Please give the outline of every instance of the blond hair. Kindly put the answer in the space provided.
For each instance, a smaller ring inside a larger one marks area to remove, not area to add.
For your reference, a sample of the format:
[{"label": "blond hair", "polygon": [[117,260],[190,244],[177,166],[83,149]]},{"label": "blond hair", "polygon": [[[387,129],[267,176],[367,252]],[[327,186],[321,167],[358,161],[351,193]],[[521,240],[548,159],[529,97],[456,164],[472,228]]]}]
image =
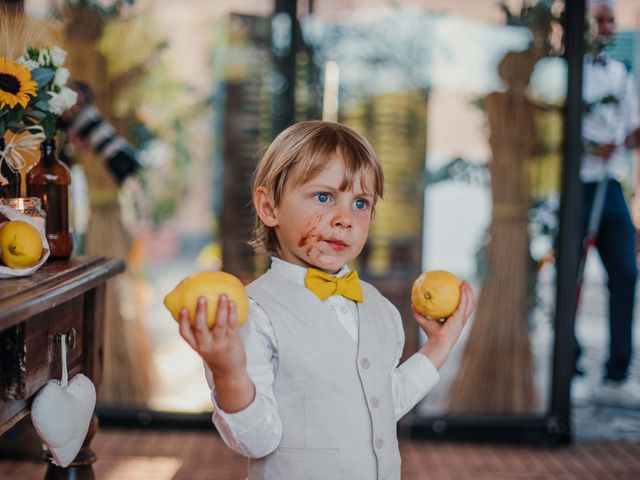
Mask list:
[{"label": "blond hair", "polygon": [[[306,121],[292,125],[279,134],[270,145],[258,164],[254,175],[252,189],[253,195],[259,187],[264,187],[268,194],[270,203],[275,207],[279,205],[286,187],[295,187],[304,183],[316,176],[339,154],[345,165],[345,177],[340,187],[342,189],[351,188],[358,174],[364,171],[373,174],[374,184],[374,206],[378,198],[382,198],[384,179],[382,169],[375,152],[367,140],[350,128],[341,124],[323,121]],[[255,217],[254,236],[250,243],[254,248],[273,254],[278,252],[279,246],[274,229],[264,224],[256,213]]]}]

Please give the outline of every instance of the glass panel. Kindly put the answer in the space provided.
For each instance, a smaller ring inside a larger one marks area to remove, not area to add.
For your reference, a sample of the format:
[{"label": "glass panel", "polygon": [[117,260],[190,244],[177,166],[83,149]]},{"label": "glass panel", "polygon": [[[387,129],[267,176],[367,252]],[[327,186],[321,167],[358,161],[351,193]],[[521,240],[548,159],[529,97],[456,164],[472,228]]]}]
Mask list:
[{"label": "glass panel", "polygon": [[552,355],[555,273],[552,260],[558,192],[562,121],[560,111],[564,93],[561,80],[566,73],[557,57],[559,41],[558,5],[540,1],[535,7],[516,7],[485,6],[497,14],[490,20],[480,17],[463,18],[454,12],[438,20],[443,23],[436,33],[437,48],[429,112],[433,127],[428,134],[424,259],[424,269],[445,268],[470,281],[477,296],[476,313],[441,372],[442,380],[417,409],[420,415],[463,414],[542,414],[547,410]]},{"label": "glass panel", "polygon": [[[131,283],[119,293],[128,324],[120,322],[127,341],[121,343],[115,331],[108,334],[129,360],[112,353],[105,359],[113,390],[123,387],[123,394],[100,396],[112,403],[146,405],[159,410],[201,411],[210,409],[209,392],[203,380],[201,362],[181,339],[161,300],[185,275],[204,268],[223,268],[248,282],[266,267],[267,258],[255,256],[247,243],[251,235],[250,178],[258,153],[273,137],[292,106],[295,121],[321,117],[346,123],[368,137],[378,153],[386,173],[386,195],[377,208],[368,244],[354,266],[399,308],[406,326],[405,359],[422,343],[410,310],[410,284],[423,269],[446,269],[471,282],[479,300],[477,315],[442,372],[442,382],[417,409],[419,415],[474,411],[506,413],[543,413],[549,379],[554,266],[547,260],[552,242],[541,220],[546,212],[531,207],[553,205],[557,181],[561,121],[557,110],[542,108],[561,97],[561,87],[528,86],[530,75],[547,84],[549,75],[529,48],[532,30],[517,24],[519,9],[513,8],[512,26],[493,0],[466,2],[363,2],[298,2],[299,33],[285,15],[271,18],[274,2],[137,2],[134,10],[111,22],[111,42],[117,42],[119,28],[131,28],[145,38],[168,43],[161,56],[165,75],[147,75],[148,80],[126,98],[115,96],[111,107],[129,103],[123,115],[133,114],[157,132],[162,119],[171,117],[153,97],[154,82],[164,82],[165,90],[156,91],[182,113],[156,137],[168,141],[151,143],[144,149],[155,169],[145,171],[142,183],[125,189],[125,220],[134,243],[130,259]],[[140,397],[131,397],[127,378],[151,381]],[[283,47],[291,34],[297,39],[294,56]],[[186,98],[174,82],[193,87]],[[549,16],[538,23],[544,31],[553,24]],[[140,223],[138,200],[147,211]],[[109,41],[102,40],[101,51],[109,50]]]},{"label": "glass panel", "polygon": [[471,282],[478,299],[476,315],[441,373],[441,382],[417,408],[418,416],[457,413],[542,414],[546,409],[550,379],[554,288],[553,239],[558,192],[562,122],[559,109],[563,96],[563,63],[556,58],[561,33],[556,20],[561,6],[541,1],[536,7],[501,7],[492,2],[444,2],[400,3],[393,8],[354,2],[337,12],[318,6],[315,16],[304,24],[320,62],[339,71],[338,120],[353,126],[373,142],[386,171],[388,195],[378,207],[367,247],[359,262],[359,270],[392,300],[404,314],[408,355],[422,339],[414,338],[415,325],[408,307],[408,282],[422,270],[446,269]]}]

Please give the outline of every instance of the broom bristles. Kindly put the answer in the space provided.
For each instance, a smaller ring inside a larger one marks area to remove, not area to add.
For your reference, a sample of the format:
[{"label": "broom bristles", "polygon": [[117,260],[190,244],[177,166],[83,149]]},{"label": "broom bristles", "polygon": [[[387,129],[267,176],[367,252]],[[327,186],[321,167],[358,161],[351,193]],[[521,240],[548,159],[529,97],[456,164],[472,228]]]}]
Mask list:
[{"label": "broom bristles", "polygon": [[32,21],[23,13],[10,10],[5,6],[0,6],[0,55],[10,60],[14,60],[21,56],[26,50],[27,46],[36,44],[42,36],[41,31],[36,22]]},{"label": "broom bristles", "polygon": [[[499,245],[490,245],[489,258],[494,267],[480,294],[477,314],[462,355],[459,371],[448,392],[448,407],[451,412],[531,413],[537,409],[537,398],[533,373],[533,363],[526,319],[526,296],[527,292],[526,271],[526,258],[521,258],[524,248],[528,245],[527,236],[522,227],[527,222],[494,221],[491,228],[492,239],[498,238],[510,247],[496,249]],[[495,268],[495,263],[499,264],[500,268]]]}]

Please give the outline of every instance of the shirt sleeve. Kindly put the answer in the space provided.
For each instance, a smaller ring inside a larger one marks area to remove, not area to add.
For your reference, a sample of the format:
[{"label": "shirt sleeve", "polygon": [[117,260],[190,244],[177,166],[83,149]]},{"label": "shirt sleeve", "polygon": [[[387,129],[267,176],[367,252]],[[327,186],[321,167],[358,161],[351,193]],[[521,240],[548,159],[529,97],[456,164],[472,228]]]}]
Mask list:
[{"label": "shirt sleeve", "polygon": [[398,365],[403,351],[405,338],[402,322],[399,312],[394,307],[395,321],[398,328],[398,342],[396,352],[396,367],[392,372],[392,395],[396,422],[410,411],[439,381],[439,372],[428,358],[420,352],[415,353],[400,365]]},{"label": "shirt sleeve", "polygon": [[210,388],[213,405],[212,420],[226,445],[234,451],[246,457],[260,458],[274,451],[280,443],[282,432],[282,425],[278,412],[275,396],[273,391],[274,373],[277,366],[277,348],[274,330],[265,312],[254,301],[250,299],[250,313],[248,319],[238,333],[247,353],[247,371],[256,388],[256,395],[252,403],[243,410],[235,413],[226,413],[218,406],[215,389],[215,379],[205,364],[205,375]]}]

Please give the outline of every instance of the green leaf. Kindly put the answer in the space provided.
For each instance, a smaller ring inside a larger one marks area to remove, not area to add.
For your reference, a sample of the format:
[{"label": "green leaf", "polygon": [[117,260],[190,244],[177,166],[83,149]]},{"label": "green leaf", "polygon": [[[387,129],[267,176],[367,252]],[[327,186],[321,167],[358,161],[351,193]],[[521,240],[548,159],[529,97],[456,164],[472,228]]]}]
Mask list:
[{"label": "green leaf", "polygon": [[35,102],[33,103],[36,104],[41,101],[42,101],[46,102],[52,98],[52,95],[48,92],[44,91],[40,91],[36,97],[34,97]]},{"label": "green leaf", "polygon": [[30,112],[29,111],[28,117],[30,117],[40,121],[44,120],[47,116],[47,113],[35,110]]},{"label": "green leaf", "polygon": [[39,67],[31,71],[32,78],[38,85],[40,87],[47,85],[55,76],[55,72],[51,69]]},{"label": "green leaf", "polygon": [[39,53],[38,49],[31,45],[30,44],[27,48],[27,55],[29,59],[37,61],[38,57],[39,57]]}]

